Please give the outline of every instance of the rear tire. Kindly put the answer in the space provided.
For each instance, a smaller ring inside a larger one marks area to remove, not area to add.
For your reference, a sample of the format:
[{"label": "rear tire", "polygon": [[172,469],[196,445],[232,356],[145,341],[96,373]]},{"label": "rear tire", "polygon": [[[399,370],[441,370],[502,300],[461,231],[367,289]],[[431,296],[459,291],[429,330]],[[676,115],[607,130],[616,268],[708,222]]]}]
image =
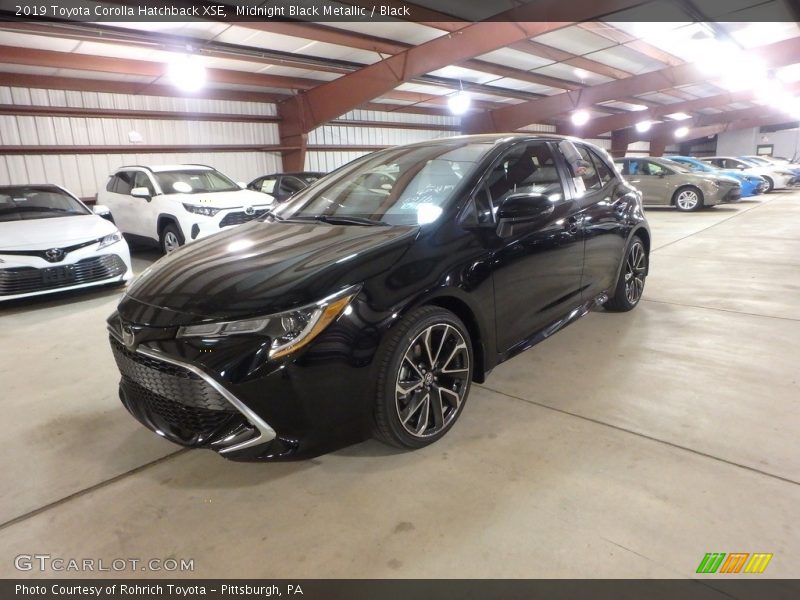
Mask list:
[{"label": "rear tire", "polygon": [[375,419],[374,436],[385,443],[404,449],[418,449],[437,441],[449,431],[462,412],[469,393],[473,370],[473,354],[470,337],[465,326],[455,314],[437,306],[424,306],[411,312],[389,332],[387,342],[377,358],[379,371],[377,380],[374,415]]},{"label": "rear tire", "polygon": [[703,195],[700,189],[690,186],[678,189],[673,196],[673,203],[678,210],[685,212],[689,212],[699,210],[703,207],[704,203]]},{"label": "rear tire", "polygon": [[646,281],[649,258],[643,240],[636,234],[631,239],[626,249],[624,261],[613,295],[603,306],[608,310],[614,312],[627,312],[636,307],[641,299]]},{"label": "rear tire", "polygon": [[171,223],[164,226],[159,237],[160,246],[161,250],[164,255],[168,254],[176,250],[186,242],[180,230],[175,224]]}]

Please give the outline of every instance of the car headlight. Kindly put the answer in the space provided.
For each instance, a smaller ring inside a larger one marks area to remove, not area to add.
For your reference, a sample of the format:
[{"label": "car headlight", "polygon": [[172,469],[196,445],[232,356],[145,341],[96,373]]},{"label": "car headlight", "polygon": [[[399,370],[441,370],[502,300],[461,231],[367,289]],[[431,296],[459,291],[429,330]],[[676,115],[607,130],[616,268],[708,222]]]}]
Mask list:
[{"label": "car headlight", "polygon": [[343,291],[306,306],[267,316],[236,321],[206,323],[180,327],[177,334],[179,338],[197,337],[214,338],[248,334],[263,336],[271,339],[269,357],[274,359],[293,353],[311,342],[334,320],[345,311],[358,292],[358,288],[350,287]]},{"label": "car headlight", "polygon": [[122,234],[118,231],[111,234],[105,236],[99,240],[98,250],[106,247],[118,242],[122,240]]},{"label": "car headlight", "polygon": [[189,212],[205,216],[212,217],[216,215],[222,209],[205,206],[183,203],[184,208]]}]

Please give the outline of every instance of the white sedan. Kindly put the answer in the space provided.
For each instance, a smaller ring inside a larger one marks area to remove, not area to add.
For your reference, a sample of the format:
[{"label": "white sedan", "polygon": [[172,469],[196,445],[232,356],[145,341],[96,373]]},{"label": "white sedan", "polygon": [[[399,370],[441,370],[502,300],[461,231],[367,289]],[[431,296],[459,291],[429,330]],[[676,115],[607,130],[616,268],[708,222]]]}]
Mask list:
[{"label": "white sedan", "polygon": [[22,185],[18,186],[0,186],[0,302],[8,300],[50,293],[130,281],[132,274],[129,248],[116,226],[99,214],[107,214],[109,210],[97,205],[92,211],[76,197],[63,188],[53,185]]}]

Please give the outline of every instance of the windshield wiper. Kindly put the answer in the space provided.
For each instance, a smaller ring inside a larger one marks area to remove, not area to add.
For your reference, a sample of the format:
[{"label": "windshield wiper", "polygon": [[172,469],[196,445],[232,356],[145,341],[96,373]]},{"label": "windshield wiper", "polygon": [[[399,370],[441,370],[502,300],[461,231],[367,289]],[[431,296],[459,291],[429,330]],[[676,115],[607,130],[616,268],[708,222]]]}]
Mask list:
[{"label": "windshield wiper", "polygon": [[283,220],[289,221],[294,220],[323,222],[329,224],[357,225],[376,226],[388,226],[389,224],[383,221],[363,217],[338,215],[297,215],[288,217]]}]

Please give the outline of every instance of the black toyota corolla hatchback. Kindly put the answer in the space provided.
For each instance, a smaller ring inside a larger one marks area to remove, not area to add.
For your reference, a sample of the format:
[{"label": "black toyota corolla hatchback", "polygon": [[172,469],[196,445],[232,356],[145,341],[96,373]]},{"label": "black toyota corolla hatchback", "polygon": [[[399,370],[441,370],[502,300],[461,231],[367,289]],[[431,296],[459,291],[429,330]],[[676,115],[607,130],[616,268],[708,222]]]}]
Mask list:
[{"label": "black toyota corolla hatchback", "polygon": [[420,448],[444,436],[463,412],[472,382],[482,382],[494,366],[546,338],[600,304],[613,311],[631,310],[640,300],[647,274],[650,236],[638,192],[621,178],[605,151],[577,139],[543,135],[481,135],[450,138],[388,149],[361,158],[326,176],[262,218],[186,246],[155,263],[134,282],[108,321],[113,353],[122,376],[119,390],[122,403],[143,425],[179,445],[212,449],[233,460],[261,460],[314,455],[373,436],[398,447]]}]

